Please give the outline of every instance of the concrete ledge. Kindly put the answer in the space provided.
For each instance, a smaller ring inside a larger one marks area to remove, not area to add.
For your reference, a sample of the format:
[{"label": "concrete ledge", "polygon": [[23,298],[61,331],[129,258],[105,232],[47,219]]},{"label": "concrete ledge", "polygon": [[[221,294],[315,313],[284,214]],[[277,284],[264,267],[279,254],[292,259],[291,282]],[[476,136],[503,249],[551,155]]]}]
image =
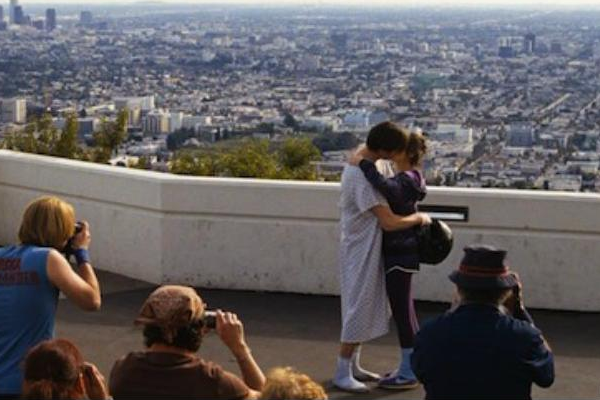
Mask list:
[{"label": "concrete ledge", "polygon": [[[292,292],[318,294],[338,294],[338,256],[339,184],[241,179],[198,178],[126,169],[0,150],[0,215],[4,216],[0,229],[0,242],[13,242],[23,210],[28,201],[43,194],[60,195],[75,205],[79,217],[91,221],[93,237],[92,257],[99,268],[155,283],[180,282],[202,287]],[[596,215],[600,207],[600,195],[547,192],[475,189],[431,188],[426,204],[465,206],[470,209],[470,221],[451,224],[456,235],[456,246],[447,262],[439,266],[425,266],[417,278],[415,292],[420,300],[448,301],[452,288],[446,276],[462,257],[462,247],[470,243],[490,243],[508,249],[511,266],[520,273],[527,287],[527,304],[542,308],[572,310],[600,311],[600,269],[595,261],[600,258],[600,229]]]}]

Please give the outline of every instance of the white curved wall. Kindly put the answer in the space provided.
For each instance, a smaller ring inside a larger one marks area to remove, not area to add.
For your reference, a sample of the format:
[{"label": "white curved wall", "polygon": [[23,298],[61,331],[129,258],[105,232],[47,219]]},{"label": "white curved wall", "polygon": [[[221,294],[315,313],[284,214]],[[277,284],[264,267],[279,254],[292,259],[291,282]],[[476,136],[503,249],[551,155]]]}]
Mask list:
[{"label": "white curved wall", "polygon": [[[79,217],[90,221],[93,235],[92,254],[95,265],[99,268],[155,283],[176,282],[205,287],[325,294],[338,294],[338,184],[213,178],[190,178],[17,153],[1,150],[0,158],[0,243],[14,242],[22,211],[27,202],[43,194],[59,195],[75,205]],[[455,248],[447,261],[438,267],[424,266],[416,281],[416,294],[419,299],[447,301],[453,289],[446,276],[460,261],[463,247],[469,243],[487,243],[506,248],[509,252],[509,263],[523,277],[527,305],[555,309],[600,311],[600,267],[600,228],[597,213],[600,208],[600,195],[520,191],[431,188],[426,204],[466,206],[470,209],[470,222],[452,224],[456,237]]]}]

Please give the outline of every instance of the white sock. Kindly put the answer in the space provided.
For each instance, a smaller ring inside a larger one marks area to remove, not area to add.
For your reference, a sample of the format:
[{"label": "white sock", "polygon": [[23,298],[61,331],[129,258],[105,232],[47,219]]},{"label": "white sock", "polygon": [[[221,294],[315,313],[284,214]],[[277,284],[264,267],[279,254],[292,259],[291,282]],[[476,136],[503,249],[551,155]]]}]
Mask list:
[{"label": "white sock", "polygon": [[365,392],[369,390],[366,385],[356,380],[352,375],[352,363],[351,359],[346,358],[338,357],[337,363],[337,367],[333,382],[338,388],[349,391],[356,392]]}]

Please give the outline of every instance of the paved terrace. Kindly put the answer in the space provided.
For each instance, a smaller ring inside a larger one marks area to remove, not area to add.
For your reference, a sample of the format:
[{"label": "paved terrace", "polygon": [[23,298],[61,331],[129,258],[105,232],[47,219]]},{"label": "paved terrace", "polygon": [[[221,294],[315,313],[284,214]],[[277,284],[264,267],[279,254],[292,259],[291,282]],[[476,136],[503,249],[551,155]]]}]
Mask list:
[{"label": "paved terrace", "polygon": [[[309,374],[324,385],[331,398],[343,399],[361,397],[333,390],[329,381],[334,367],[340,323],[338,296],[327,296],[265,293],[244,291],[199,290],[208,305],[237,312],[245,324],[247,339],[259,363],[265,369],[279,365],[292,365]],[[56,335],[70,338],[83,349],[85,357],[96,363],[107,378],[112,364],[119,356],[134,349],[142,349],[142,332],[132,326],[132,322],[143,301],[156,285],[121,277],[111,273],[101,272],[99,276],[104,294],[102,310],[98,313],[84,313],[65,300],[60,302]],[[534,398],[555,399],[587,399],[598,398],[600,390],[600,315],[596,313],[533,311],[533,315],[537,324],[545,333],[556,354],[557,381],[550,389],[534,388]],[[365,366],[377,371],[390,370],[396,364],[398,350],[394,333],[391,333],[365,347],[363,358]],[[216,337],[211,336],[205,340],[200,352],[204,357],[219,362],[227,369],[239,373],[234,360]],[[376,389],[364,398],[422,399],[424,395],[422,389],[406,392],[393,392]],[[446,306],[440,303],[422,303],[417,306],[419,316],[422,320],[444,311]]]}]

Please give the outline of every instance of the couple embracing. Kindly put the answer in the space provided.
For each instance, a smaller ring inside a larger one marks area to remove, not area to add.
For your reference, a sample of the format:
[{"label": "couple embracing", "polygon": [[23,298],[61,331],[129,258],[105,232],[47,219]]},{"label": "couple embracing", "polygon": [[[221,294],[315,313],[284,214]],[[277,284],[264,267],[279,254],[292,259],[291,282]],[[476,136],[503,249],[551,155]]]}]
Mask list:
[{"label": "couple embracing", "polygon": [[[411,290],[412,275],[419,270],[416,230],[418,226],[432,223],[427,214],[417,212],[416,203],[424,199],[426,192],[425,181],[418,168],[426,151],[426,141],[422,134],[409,131],[390,122],[384,122],[372,128],[368,136],[366,146],[355,153],[342,174],[341,210],[340,269],[342,321],[341,343],[335,376],[333,382],[336,387],[350,392],[366,392],[369,388],[362,382],[370,380],[378,381],[378,386],[390,389],[409,389],[417,386],[418,382],[411,368],[411,358],[415,336],[418,326]],[[360,367],[360,344],[388,333],[390,307],[396,325],[401,349],[399,366],[396,370],[383,377]],[[387,171],[379,171],[374,162],[382,159],[390,160],[393,167],[388,166]]]}]

